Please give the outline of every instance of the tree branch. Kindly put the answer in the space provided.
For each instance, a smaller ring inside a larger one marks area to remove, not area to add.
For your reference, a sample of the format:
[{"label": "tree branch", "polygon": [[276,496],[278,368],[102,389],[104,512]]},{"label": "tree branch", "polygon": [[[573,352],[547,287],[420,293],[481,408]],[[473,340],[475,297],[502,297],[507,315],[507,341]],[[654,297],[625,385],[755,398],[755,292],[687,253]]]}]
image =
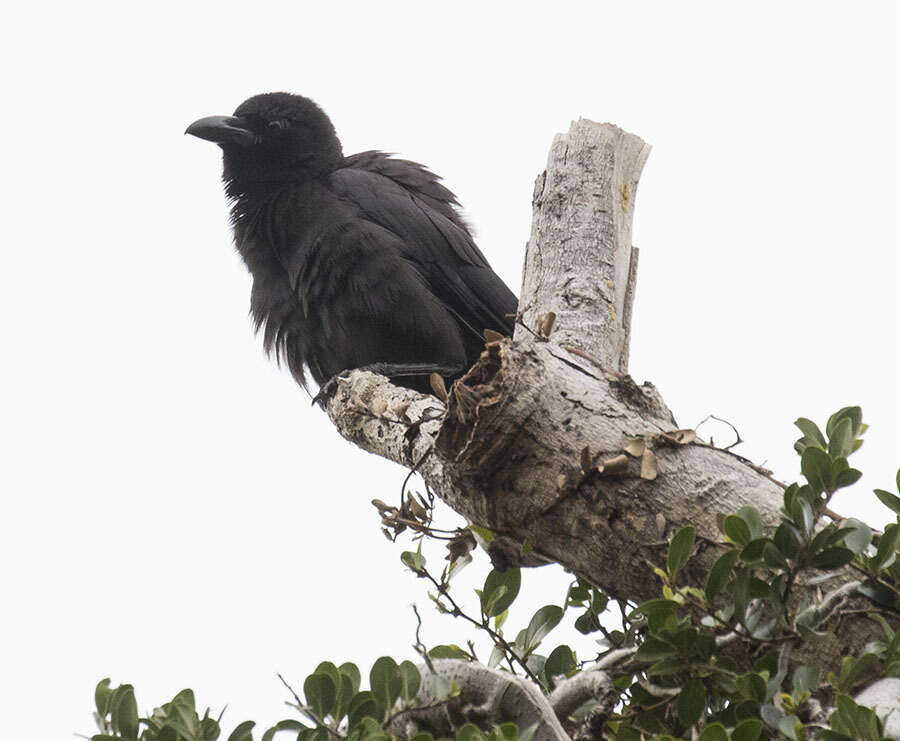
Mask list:
[{"label": "tree branch", "polygon": [[[629,240],[637,181],[650,147],[614,126],[580,120],[554,141],[546,171],[536,180],[533,230],[528,244],[518,327],[514,339],[489,342],[480,360],[451,390],[443,419],[433,419],[425,412],[444,406],[432,397],[392,386],[385,378],[357,371],[341,381],[325,409],[341,434],[367,451],[418,469],[432,491],[469,520],[493,531],[504,546],[490,552],[499,568],[518,562],[522,544],[527,542],[535,562],[554,560],[620,599],[639,601],[659,595],[659,581],[645,564],[665,561],[664,543],[681,525],[694,524],[698,538],[696,552],[686,568],[686,578],[701,577],[721,552],[717,516],[751,504],[769,525],[777,524],[784,488],[757,467],[730,452],[663,434],[677,429],[674,417],[650,382],[639,386],[626,374],[636,254]],[[855,652],[877,636],[875,623],[855,614],[842,622],[840,639],[825,647],[834,654]],[[547,338],[538,329],[538,317],[556,312],[555,327]],[[626,453],[627,464],[600,468],[602,463]]]},{"label": "tree branch", "polygon": [[423,680],[416,699],[420,706],[404,713],[404,724],[397,723],[387,729],[393,734],[410,737],[419,730],[427,730],[435,737],[452,736],[455,729],[467,722],[472,722],[482,728],[505,722],[515,722],[521,731],[536,725],[534,741],[570,741],[547,699],[535,684],[508,673],[471,662],[450,659],[432,660],[434,673],[455,681],[460,691],[459,697],[448,703],[431,695],[429,678],[433,670],[423,665],[419,667]]}]

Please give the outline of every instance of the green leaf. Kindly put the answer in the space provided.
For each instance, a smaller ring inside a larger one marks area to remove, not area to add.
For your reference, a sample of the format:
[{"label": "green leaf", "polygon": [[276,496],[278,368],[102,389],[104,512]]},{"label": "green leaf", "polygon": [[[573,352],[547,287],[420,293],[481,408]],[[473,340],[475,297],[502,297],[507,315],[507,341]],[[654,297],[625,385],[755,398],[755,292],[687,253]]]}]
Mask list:
[{"label": "green leaf", "polygon": [[547,634],[561,621],[563,614],[563,610],[560,606],[554,605],[547,605],[537,610],[525,631],[524,641],[525,653],[531,653],[540,643]]},{"label": "green leaf", "polygon": [[780,549],[772,542],[765,544],[763,552],[763,559],[767,566],[774,569],[786,569],[788,564]]},{"label": "green leaf", "polygon": [[[307,728],[301,723],[293,719],[284,719],[267,729],[260,741],[271,741],[278,732],[283,731],[289,731],[300,732]],[[247,741],[252,741],[252,735],[247,737]],[[311,730],[319,730],[317,729],[308,729]]]},{"label": "green leaf", "polygon": [[683,658],[672,655],[668,657],[656,662],[646,669],[647,676],[664,676],[668,675],[681,674],[685,672],[685,662]]},{"label": "green leaf", "polygon": [[846,457],[852,452],[853,434],[853,429],[851,420],[845,417],[836,424],[829,436],[828,453],[833,457]]},{"label": "green leaf", "polygon": [[383,717],[383,712],[379,713],[378,703],[374,695],[371,691],[366,690],[358,693],[351,699],[348,710],[348,719],[349,729],[352,729],[361,723],[365,717],[378,719]]},{"label": "green leaf", "polygon": [[[362,719],[358,731],[360,734],[360,741],[387,741],[388,738],[379,722],[372,718],[367,717]],[[308,741],[330,741],[330,737],[327,731],[317,729],[317,737]]]},{"label": "green leaf", "polygon": [[677,649],[673,644],[651,635],[647,635],[636,653],[636,657],[642,661],[655,661],[677,655]]},{"label": "green leaf", "polygon": [[772,705],[762,705],[760,708],[760,715],[766,723],[794,741],[799,741],[796,732],[796,727],[799,721],[794,715],[788,716]]},{"label": "green leaf", "polygon": [[855,741],[852,737],[844,734],[838,733],[830,729],[820,728],[816,732],[816,737],[817,741]]},{"label": "green leaf", "polygon": [[505,651],[501,645],[497,645],[495,644],[489,657],[488,666],[492,668],[499,665],[506,655]]},{"label": "green leaf", "polygon": [[433,737],[431,733],[426,731],[415,733],[408,741],[434,741]]},{"label": "green leaf", "polygon": [[335,708],[332,714],[336,720],[340,720],[348,713],[350,701],[356,692],[353,683],[353,679],[349,676],[345,674],[339,674],[338,678],[339,686],[335,703]]},{"label": "green leaf", "polygon": [[816,495],[831,488],[831,458],[825,451],[815,447],[806,447],[801,456],[801,471]]},{"label": "green leaf", "polygon": [[790,524],[783,521],[778,527],[773,537],[773,541],[780,552],[786,558],[791,559],[796,558],[798,552],[799,542],[799,538],[796,529]]},{"label": "green leaf", "polygon": [[601,626],[599,619],[595,612],[589,609],[576,619],[574,625],[579,632],[586,635],[599,630]]},{"label": "green leaf", "polygon": [[772,545],[772,541],[768,538],[759,537],[752,540],[744,547],[740,554],[741,560],[745,563],[753,563],[762,560],[765,549],[767,545]]},{"label": "green leaf", "polygon": [[334,680],[328,673],[316,673],[308,676],[304,682],[304,693],[307,704],[311,709],[314,715],[321,720],[334,710],[337,692]]},{"label": "green leaf", "polygon": [[549,691],[550,687],[549,683],[545,681],[545,673],[546,657],[536,653],[532,653],[527,656],[526,661],[526,665],[533,675],[538,678],[544,690]]},{"label": "green leaf", "polygon": [[103,719],[109,712],[110,701],[113,693],[110,687],[111,678],[105,678],[98,683],[95,689],[95,703],[98,715]]},{"label": "green leaf", "polygon": [[839,533],[842,533],[842,538],[844,545],[857,555],[865,552],[872,540],[872,530],[864,523],[856,519],[850,518],[845,521]]},{"label": "green leaf", "polygon": [[872,653],[866,653],[854,660],[852,657],[847,657],[843,660],[840,675],[839,689],[848,692],[852,690],[856,685],[865,680],[870,680],[875,676],[876,672],[875,668],[878,664],[880,660],[876,654]]},{"label": "green leaf", "polygon": [[752,539],[760,538],[763,534],[764,528],[762,520],[758,510],[754,507],[750,506],[742,506],[735,514],[742,518],[748,526]]},{"label": "green leaf", "polygon": [[538,723],[536,722],[520,731],[519,736],[519,741],[533,741],[534,737],[538,728]]},{"label": "green leaf", "polygon": [[345,662],[338,667],[339,673],[350,678],[352,684],[353,694],[358,693],[361,682],[361,673],[357,666],[351,662]]},{"label": "green leaf", "polygon": [[808,440],[808,444],[812,444],[817,445],[824,450],[826,446],[826,441],[824,436],[814,422],[806,418],[801,417],[796,420],[794,424],[800,429],[804,436]]},{"label": "green leaf", "polygon": [[456,644],[443,644],[434,647],[428,651],[429,658],[438,659],[442,659],[449,658],[453,659],[470,660],[470,656],[466,651]]},{"label": "green leaf", "polygon": [[839,694],[836,699],[837,711],[831,716],[832,726],[840,732],[844,732],[860,741],[878,741],[881,736],[877,717],[871,709],[857,705],[850,697],[844,694]]},{"label": "green leaf", "polygon": [[418,668],[412,662],[405,660],[399,665],[399,669],[401,680],[401,688],[400,695],[406,703],[416,697],[421,683],[421,677]]},{"label": "green leaf", "polygon": [[808,538],[812,533],[815,518],[810,503],[802,496],[797,496],[794,501],[794,506],[791,512],[791,516],[796,527]]},{"label": "green leaf", "polygon": [[486,741],[486,737],[477,726],[470,722],[460,727],[457,731],[456,737],[456,741]]},{"label": "green leaf", "polygon": [[674,578],[677,573],[682,569],[689,559],[693,549],[695,536],[693,526],[687,526],[680,529],[673,537],[669,546],[667,558],[667,565],[669,574]]},{"label": "green leaf", "polygon": [[795,692],[815,692],[818,687],[820,676],[819,667],[803,665],[796,668],[793,677],[793,687]]},{"label": "green leaf", "polygon": [[544,672],[549,684],[553,684],[553,678],[562,675],[569,676],[576,671],[577,665],[575,656],[571,648],[566,645],[560,645],[553,650],[548,657],[544,668]]},{"label": "green leaf", "polygon": [[706,705],[706,690],[702,680],[694,676],[687,681],[677,699],[676,709],[680,722],[686,726],[693,726],[699,719]]},{"label": "green leaf", "polygon": [[867,597],[877,604],[884,606],[890,609],[896,609],[897,604],[894,592],[883,585],[873,580],[867,580],[858,587],[858,591],[863,595]]},{"label": "green leaf", "polygon": [[747,568],[742,568],[737,572],[732,592],[732,596],[734,604],[734,616],[742,623],[744,623],[746,612],[750,599],[750,589],[751,571]]},{"label": "green leaf", "polygon": [[861,478],[862,474],[858,469],[848,468],[840,471],[834,478],[834,484],[835,488],[842,488],[850,486],[855,483]]},{"label": "green leaf", "polygon": [[252,730],[255,726],[257,724],[253,721],[248,720],[241,723],[236,727],[229,736],[227,741],[253,741]]},{"label": "green leaf", "polygon": [[631,614],[633,616],[642,614],[646,616],[648,627],[651,633],[655,633],[662,629],[667,623],[671,619],[675,616],[679,605],[674,600],[668,599],[653,599],[645,602],[638,606]]},{"label": "green leaf", "polygon": [[893,494],[885,490],[879,489],[875,489],[874,492],[878,498],[882,503],[896,514],[900,514],[900,498]]},{"label": "green leaf", "polygon": [[784,490],[783,497],[783,502],[784,510],[789,513],[793,507],[793,503],[799,491],[799,485],[796,483],[792,483]]},{"label": "green leaf", "polygon": [[876,573],[892,564],[896,556],[896,551],[900,542],[900,526],[896,523],[884,527],[886,528],[878,543],[876,554],[871,561],[871,566]]},{"label": "green leaf", "polygon": [[716,560],[709,573],[705,587],[705,592],[708,600],[712,601],[715,597],[722,589],[727,582],[730,573],[739,556],[739,550],[733,549],[726,552]]},{"label": "green leaf", "polygon": [[761,734],[763,727],[763,722],[756,718],[748,718],[739,722],[732,731],[731,736],[731,741],[757,741]]},{"label": "green leaf", "polygon": [[336,690],[340,690],[340,675],[336,666],[332,662],[326,661],[322,661],[316,668],[312,674],[326,674],[331,678]]},{"label": "green leaf", "polygon": [[728,741],[729,737],[725,727],[725,726],[720,723],[717,722],[706,725],[699,737],[699,741]]},{"label": "green leaf", "polygon": [[577,578],[568,588],[566,600],[566,606],[584,606],[590,599],[591,588],[589,584]]},{"label": "green leaf", "polygon": [[518,728],[515,722],[506,722],[494,726],[494,734],[496,738],[496,741],[518,741]]},{"label": "green leaf", "polygon": [[742,696],[753,701],[758,704],[764,703],[767,698],[767,689],[766,682],[760,674],[755,671],[746,673],[740,676],[737,681],[738,687]]},{"label": "green leaf", "polygon": [[487,528],[473,524],[469,524],[467,527],[475,536],[481,539],[485,543],[489,544],[494,540],[495,536],[494,532]]},{"label": "green leaf", "polygon": [[818,569],[825,570],[830,570],[839,568],[849,563],[853,560],[854,554],[850,549],[837,546],[827,548],[815,555],[813,559],[813,566]]},{"label": "green leaf", "polygon": [[826,425],[826,434],[829,438],[833,436],[837,426],[842,420],[847,419],[851,422],[851,432],[854,437],[863,431],[862,418],[862,411],[859,406],[843,407],[831,416]]},{"label": "green leaf", "polygon": [[111,702],[110,710],[113,729],[119,733],[124,739],[138,739],[138,719],[137,708],[133,686],[128,683],[115,689]]},{"label": "green leaf", "polygon": [[728,515],[724,518],[723,527],[725,534],[730,541],[741,546],[746,546],[752,538],[752,535],[749,527],[744,519],[737,515]]},{"label": "green leaf", "polygon": [[400,556],[402,563],[415,573],[421,573],[426,564],[426,559],[421,553],[410,551],[403,551]]},{"label": "green leaf", "polygon": [[402,682],[398,665],[394,659],[386,655],[376,660],[370,671],[370,687],[380,708],[386,711],[390,709],[400,696],[402,689]]},{"label": "green leaf", "polygon": [[[519,593],[521,582],[521,570],[517,568],[509,568],[503,572],[493,570],[487,575],[482,592],[482,611],[489,617],[494,617],[501,614],[509,608]],[[498,591],[502,588],[506,589],[502,592]]]}]

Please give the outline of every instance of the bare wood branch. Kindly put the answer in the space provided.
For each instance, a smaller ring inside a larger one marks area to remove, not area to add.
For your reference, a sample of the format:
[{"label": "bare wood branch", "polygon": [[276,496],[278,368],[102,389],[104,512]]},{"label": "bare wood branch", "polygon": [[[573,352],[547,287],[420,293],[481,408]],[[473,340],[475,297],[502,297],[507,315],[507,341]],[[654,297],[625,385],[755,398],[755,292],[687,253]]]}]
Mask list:
[{"label": "bare wood branch", "polygon": [[[535,684],[512,674],[471,662],[449,659],[432,661],[432,667],[419,666],[423,681],[416,699],[418,706],[405,711],[401,722],[389,727],[391,733],[408,737],[421,730],[427,730],[437,737],[452,736],[455,729],[467,722],[471,722],[483,728],[505,722],[514,722],[523,730],[535,724],[535,741],[570,741],[548,699]],[[441,698],[434,696],[429,678],[433,673],[456,682],[461,691],[459,697],[450,702],[440,702]]]},{"label": "bare wood branch", "polygon": [[[434,410],[446,407],[437,399],[392,386],[386,379],[357,371],[341,382],[325,408],[341,434],[363,448],[409,467],[416,466],[433,492],[468,519],[497,533],[491,553],[498,566],[519,562],[522,544],[527,542],[536,562],[554,560],[620,599],[639,601],[659,595],[659,584],[648,565],[664,563],[666,541],[682,524],[695,524],[699,544],[686,572],[705,570],[721,551],[716,516],[752,504],[768,524],[776,524],[784,486],[740,456],[671,433],[678,426],[653,384],[638,385],[623,372],[627,364],[629,319],[636,259],[630,236],[637,180],[650,148],[639,139],[611,126],[581,120],[554,142],[546,172],[538,179],[520,308],[521,324],[513,340],[491,341],[476,366],[451,389],[443,419],[431,419]],[[850,652],[876,637],[874,623],[856,615],[840,622],[841,641],[831,642],[826,650]],[[583,466],[585,447],[597,462],[628,454],[628,464],[608,471]],[[555,312],[555,327],[547,338],[538,331],[537,318]],[[401,419],[389,410],[405,409]]]},{"label": "bare wood branch", "polygon": [[631,244],[632,221],[639,177],[651,148],[639,138],[612,125],[580,119],[572,124],[568,133],[555,136],[545,172],[536,178],[532,232],[527,247],[519,311],[526,326],[534,327],[537,315],[552,311],[557,315],[555,338],[590,353],[619,372],[627,372],[629,329],[638,258]]}]

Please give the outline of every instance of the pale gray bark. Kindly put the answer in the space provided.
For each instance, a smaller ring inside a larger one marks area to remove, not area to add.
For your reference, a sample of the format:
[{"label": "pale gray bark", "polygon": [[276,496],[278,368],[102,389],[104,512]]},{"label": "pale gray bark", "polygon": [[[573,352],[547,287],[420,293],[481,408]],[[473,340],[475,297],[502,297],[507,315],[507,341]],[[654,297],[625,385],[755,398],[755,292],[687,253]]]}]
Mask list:
[{"label": "pale gray bark", "polygon": [[[434,493],[471,521],[495,532],[489,551],[497,564],[517,563],[524,543],[536,557],[555,561],[621,599],[639,601],[659,595],[659,583],[650,566],[664,563],[667,539],[682,525],[694,524],[699,540],[692,567],[705,569],[721,551],[716,516],[752,504],[769,524],[777,523],[783,488],[767,472],[736,455],[675,433],[675,419],[652,384],[637,385],[626,373],[637,254],[631,243],[631,225],[638,178],[650,149],[643,141],[613,126],[580,120],[554,140],[546,171],[536,180],[532,234],[528,244],[520,309],[521,323],[512,339],[488,343],[480,362],[452,389],[444,417],[418,425],[427,409],[444,409],[437,399],[393,386],[385,378],[357,371],[342,381],[325,408],[342,435],[366,450],[419,470]],[[817,648],[826,664],[878,637],[874,623],[856,614],[839,621],[840,638]],[[849,606],[865,606],[858,594],[848,594]],[[552,311],[557,317],[548,337],[546,315]],[[850,578],[840,575],[832,589]]]},{"label": "pale gray bark", "polygon": [[[627,372],[630,319],[637,264],[637,250],[631,243],[632,221],[639,177],[651,148],[639,138],[609,124],[601,125],[582,119],[572,125],[567,135],[556,135],[549,154],[547,170],[536,179],[533,201],[534,211],[531,236],[527,246],[519,311],[526,327],[535,327],[539,314],[556,313],[555,340],[561,344],[570,344],[590,353],[618,372]],[[521,339],[525,327],[517,328],[516,339]]]},{"label": "pale gray bark", "polygon": [[873,708],[884,724],[884,733],[887,738],[900,739],[900,678],[886,677],[875,682],[854,698],[858,704]]},{"label": "pale gray bark", "polygon": [[[431,667],[421,665],[419,669],[422,676],[422,684],[416,698],[416,706],[397,718],[388,729],[392,734],[409,738],[419,731],[429,731],[435,737],[455,737],[455,730],[465,723],[472,722],[482,728],[505,722],[515,722],[521,731],[535,726],[534,741],[570,741],[546,696],[533,684],[507,672],[460,660],[444,659],[431,661]],[[443,697],[436,694],[429,679],[433,669],[434,673],[455,682],[460,690],[460,695],[449,702],[443,702]]]}]

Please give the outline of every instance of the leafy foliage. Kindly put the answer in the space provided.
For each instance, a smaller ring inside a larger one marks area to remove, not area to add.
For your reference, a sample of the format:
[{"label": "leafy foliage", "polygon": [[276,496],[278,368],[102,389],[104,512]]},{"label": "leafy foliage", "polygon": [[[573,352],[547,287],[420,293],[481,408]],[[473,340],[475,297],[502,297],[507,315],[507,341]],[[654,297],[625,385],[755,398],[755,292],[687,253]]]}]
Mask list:
[{"label": "leafy foliage", "polygon": [[[401,564],[431,585],[430,599],[438,610],[461,619],[489,637],[494,647],[486,664],[526,677],[548,694],[588,665],[569,644],[547,641],[568,615],[576,639],[596,641],[586,653],[592,659],[621,658],[607,668],[614,678],[615,703],[602,711],[600,699],[589,700],[566,720],[566,729],[577,737],[592,722],[590,737],[623,740],[697,738],[701,741],[753,741],[770,738],[880,741],[884,734],[881,718],[852,698],[863,686],[882,676],[900,677],[900,564],[900,470],[897,475],[897,493],[876,488],[876,497],[898,517],[879,534],[859,520],[836,518],[828,508],[834,493],[859,481],[861,474],[847,460],[860,447],[865,427],[859,407],[845,407],[829,417],[824,431],[806,417],[795,421],[802,435],[795,443],[803,479],[785,487],[779,522],[768,528],[757,510],[749,506],[719,517],[721,539],[700,541],[693,525],[686,524],[673,533],[663,562],[653,570],[660,582],[660,595],[639,605],[619,603],[583,579],[573,578],[561,604],[545,603],[508,635],[504,632],[523,585],[520,569],[492,570],[477,593],[477,610],[468,613],[452,589],[452,578],[471,558],[471,541],[491,542],[494,533],[477,525],[452,537],[448,564],[432,575],[420,541],[432,533],[430,512],[407,505],[396,511],[380,503],[386,527],[401,513],[404,528],[419,519],[418,548],[401,553]],[[403,717],[458,702],[461,688],[444,676],[421,672],[414,662],[381,657],[368,672],[368,689],[361,689],[362,674],[355,664],[323,662],[302,682],[303,699],[294,694],[291,704],[301,719],[286,719],[263,732],[262,741],[271,741],[278,734],[301,741],[384,741],[401,733]],[[131,685],[112,687],[106,678],[95,689],[97,741],[213,741],[220,736],[220,718],[197,714],[192,690],[184,690],[142,718]],[[883,635],[832,669],[791,661],[792,649],[826,640],[845,603],[832,595],[813,600],[796,585],[827,581],[833,572],[850,569],[859,579],[843,588],[869,599],[870,615]],[[529,741],[535,732],[508,722],[462,723],[455,730],[455,741]],[[424,661],[445,658],[477,662],[472,642],[417,648]],[[254,722],[248,720],[235,726],[227,741],[254,741]],[[620,626],[611,629],[610,605],[620,607]],[[411,741],[436,741],[425,729],[413,735]]]}]

